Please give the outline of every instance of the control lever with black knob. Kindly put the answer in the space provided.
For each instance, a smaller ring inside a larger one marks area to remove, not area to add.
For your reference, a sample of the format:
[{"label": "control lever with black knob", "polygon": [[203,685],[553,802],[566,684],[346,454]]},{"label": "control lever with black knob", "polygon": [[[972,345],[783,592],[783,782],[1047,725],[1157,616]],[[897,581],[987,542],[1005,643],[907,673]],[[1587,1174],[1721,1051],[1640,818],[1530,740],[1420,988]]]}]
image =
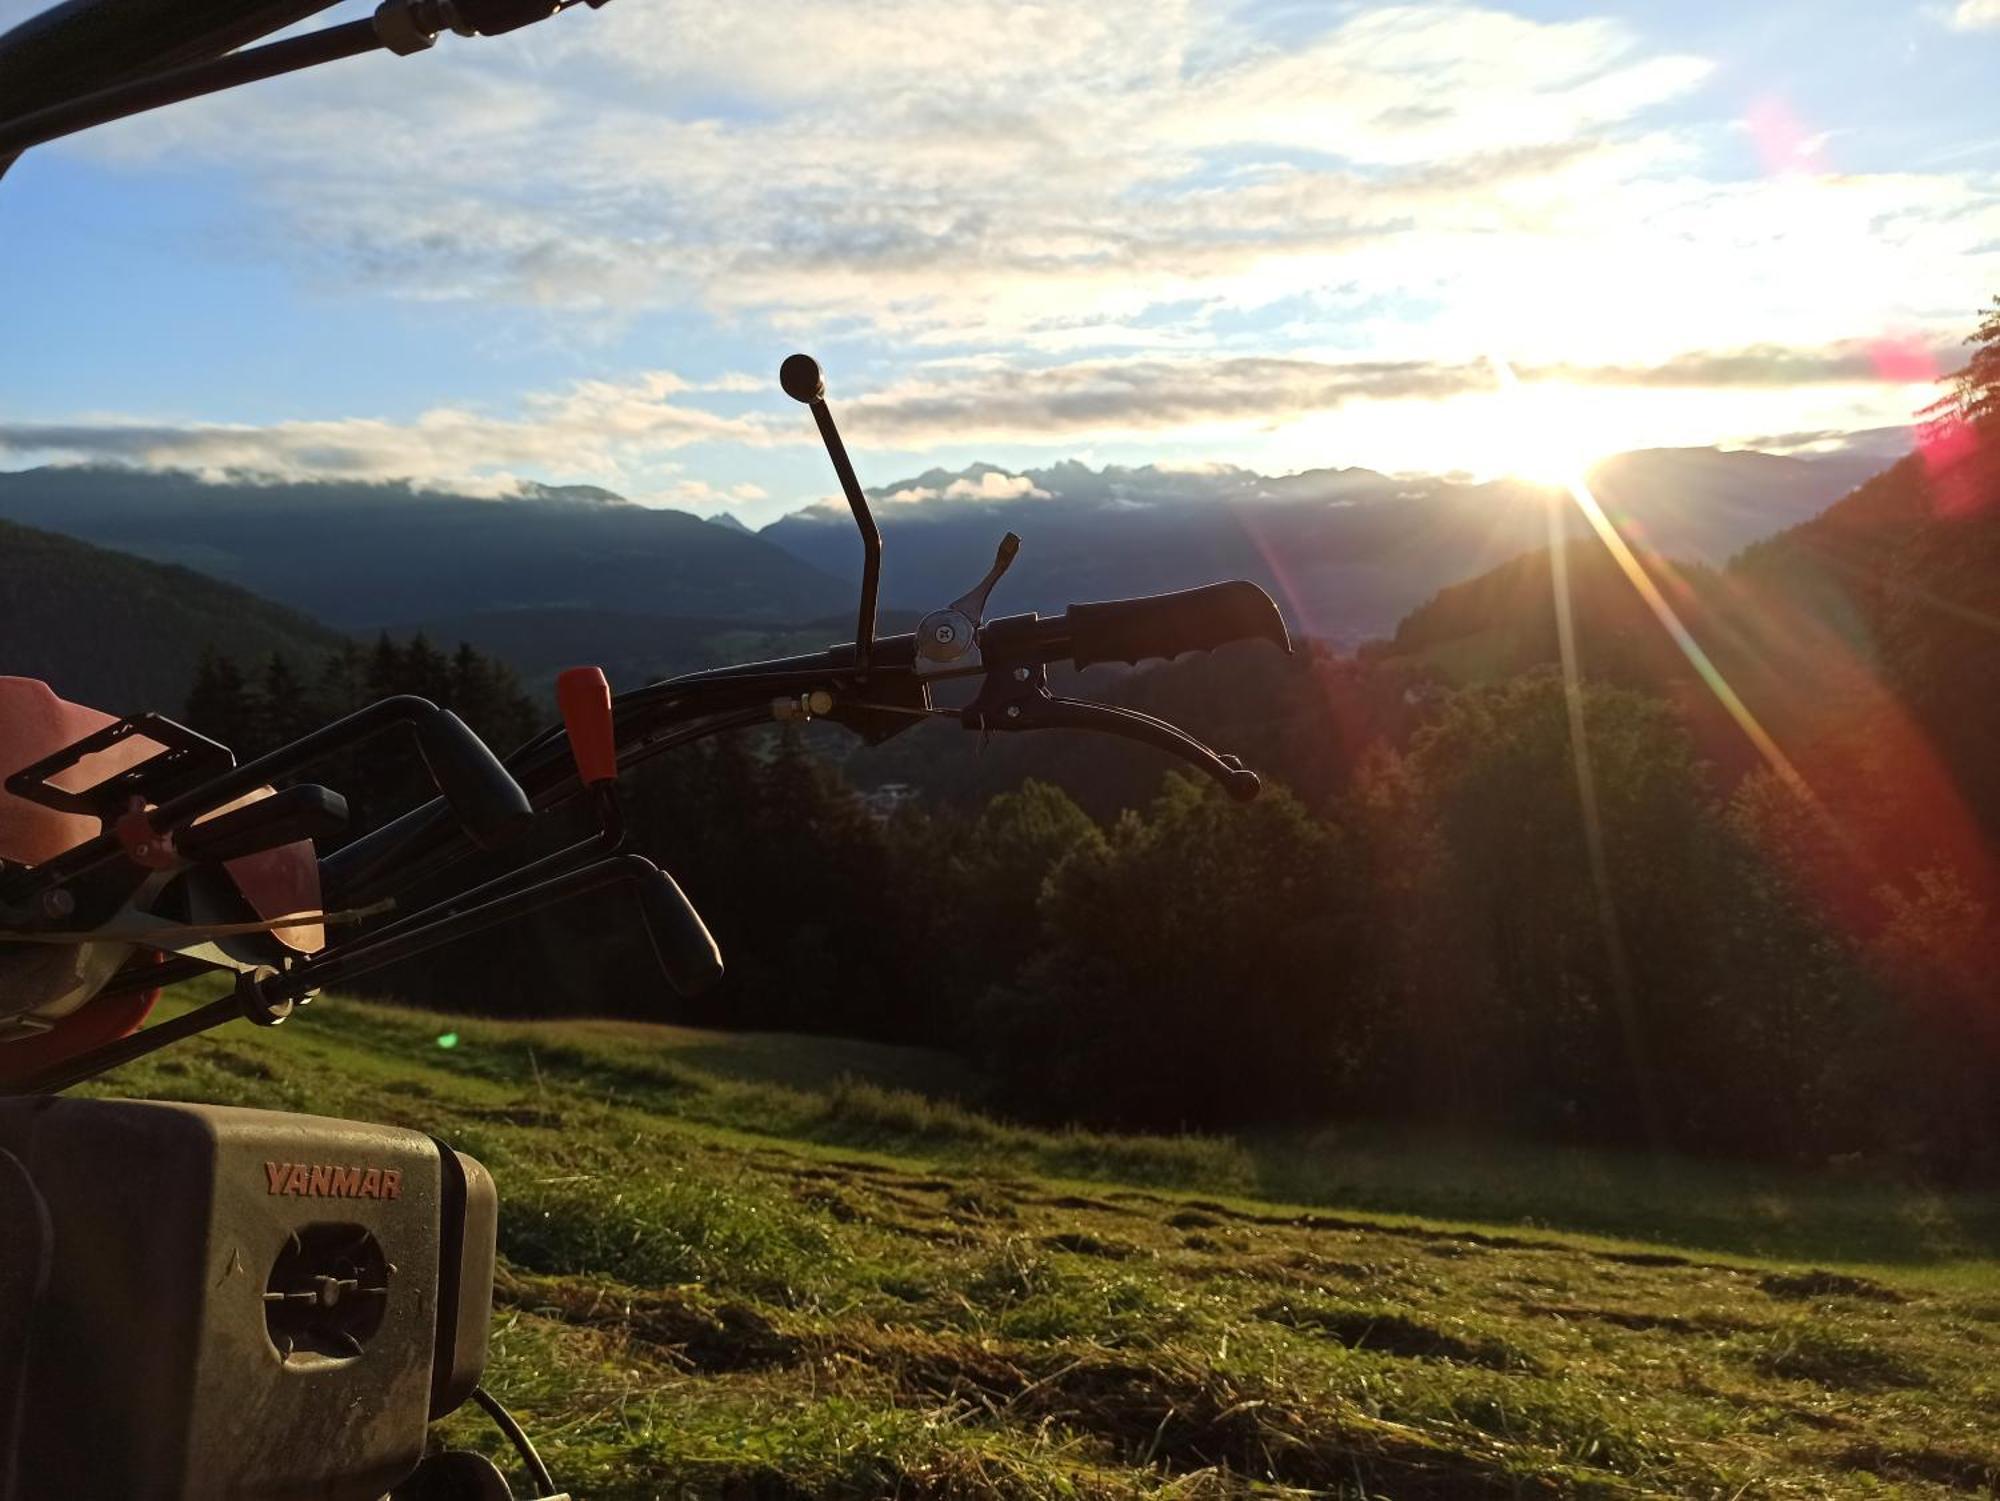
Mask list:
[{"label": "control lever with black knob", "polygon": [[334,983],[370,971],[411,953],[481,931],[544,906],[615,885],[633,885],[660,968],[679,994],[692,996],[716,981],[724,971],[719,950],[702,919],[672,879],[649,860],[622,850],[625,828],[618,790],[617,747],[610,689],[601,668],[570,668],[558,675],[557,699],[578,783],[592,799],[600,827],[595,834],[370,933],[343,961]]},{"label": "control lever with black knob", "polygon": [[882,561],[882,539],[870,507],[825,399],[825,381],[820,365],[811,356],[797,352],[784,360],[780,369],[780,384],[785,393],[810,409],[864,544],[864,563],[855,639],[855,668],[864,678],[870,669],[874,643]]}]

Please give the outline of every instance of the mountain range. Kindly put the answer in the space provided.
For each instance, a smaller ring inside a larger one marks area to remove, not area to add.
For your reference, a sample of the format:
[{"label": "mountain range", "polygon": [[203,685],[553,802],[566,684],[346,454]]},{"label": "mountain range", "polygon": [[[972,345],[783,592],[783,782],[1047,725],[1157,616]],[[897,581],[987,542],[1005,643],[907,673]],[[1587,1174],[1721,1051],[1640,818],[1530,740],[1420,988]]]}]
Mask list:
[{"label": "mountain range", "polygon": [[[1550,504],[1567,536],[1586,529],[1576,507],[1558,491],[1517,481],[1470,483],[1441,478],[1395,478],[1362,468],[1325,469],[1274,478],[1239,469],[1092,468],[1071,462],[1014,475],[984,464],[956,472],[934,471],[870,492],[885,539],[884,598],[922,608],[955,598],[984,572],[1004,531],[1020,532],[1025,546],[994,598],[996,609],[1057,611],[1074,602],[1183,588],[1225,577],[1249,577],[1273,593],[1298,631],[1346,646],[1380,634],[1439,588],[1549,542]],[[1848,452],[1810,458],[1710,449],[1635,451],[1602,462],[1589,478],[1600,503],[1633,541],[1670,556],[1718,562],[1760,538],[1811,517],[1886,465],[1880,456]],[[861,552],[845,507],[836,501],[795,513],[766,526],[759,535],[828,574],[857,577]]]},{"label": "mountain range", "polygon": [[540,487],[505,501],[441,495],[394,484],[249,482],[213,485],[181,473],[102,467],[59,467],[0,474],[0,517],[161,562],[174,563],[252,590],[346,630],[368,630],[408,620],[477,611],[589,608],[790,623],[850,607],[852,588],[764,540],[681,512],[640,507],[594,487]]},{"label": "mountain range", "polygon": [[[595,486],[535,486],[504,500],[435,494],[398,484],[206,482],[182,473],[64,466],[0,474],[0,517],[111,549],[94,557],[10,530],[7,550],[13,617],[0,670],[50,672],[87,694],[122,703],[145,682],[182,681],[205,640],[247,660],[278,650],[305,656],[340,633],[421,630],[445,644],[467,639],[511,662],[536,689],[573,661],[601,661],[621,688],[670,671],[809,648],[847,637],[861,550],[844,503],[813,505],[751,533],[737,522],[640,507]],[[1282,603],[1295,630],[1343,647],[1380,635],[1442,588],[1548,543],[1551,512],[1569,535],[1580,530],[1575,508],[1553,491],[1521,483],[1398,478],[1354,467],[1271,477],[1240,469],[1094,468],[1070,462],[1016,474],[988,465],[928,473],[871,491],[886,543],[882,629],[907,629],[910,614],[956,597],[985,571],[1005,530],[1024,536],[1019,560],[993,596],[995,612],[1058,611],[1073,602],[1153,593],[1235,576],[1257,580]],[[1720,561],[1761,537],[1813,516],[1884,463],[1866,451],[1805,458],[1699,448],[1622,454],[1594,470],[1594,491],[1628,533],[1671,556]],[[139,629],[149,644],[121,659],[63,643],[64,610],[155,608],[177,594],[185,605]],[[104,579],[86,588],[34,579]]]}]

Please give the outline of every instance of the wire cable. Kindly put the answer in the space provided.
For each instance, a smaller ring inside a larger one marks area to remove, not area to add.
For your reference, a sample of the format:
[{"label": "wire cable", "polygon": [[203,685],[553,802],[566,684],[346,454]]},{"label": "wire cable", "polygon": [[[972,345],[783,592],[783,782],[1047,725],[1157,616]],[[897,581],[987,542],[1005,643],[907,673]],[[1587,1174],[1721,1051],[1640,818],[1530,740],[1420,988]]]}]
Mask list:
[{"label": "wire cable", "polygon": [[501,1403],[482,1386],[475,1385],[471,1393],[472,1399],[483,1409],[515,1447],[530,1475],[544,1496],[555,1495],[555,1482],[526,1432]]}]

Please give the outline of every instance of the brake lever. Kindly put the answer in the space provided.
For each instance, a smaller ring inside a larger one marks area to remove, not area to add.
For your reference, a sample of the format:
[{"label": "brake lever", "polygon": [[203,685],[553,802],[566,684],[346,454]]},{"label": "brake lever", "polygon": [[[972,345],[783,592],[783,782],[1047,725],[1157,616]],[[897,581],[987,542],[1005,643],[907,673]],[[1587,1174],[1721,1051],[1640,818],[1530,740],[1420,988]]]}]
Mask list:
[{"label": "brake lever", "polygon": [[1134,710],[1053,695],[1049,688],[1045,668],[1037,663],[989,671],[977,697],[959,715],[965,728],[986,732],[1049,729],[1078,729],[1113,735],[1142,743],[1184,760],[1221,785],[1234,800],[1248,802],[1261,791],[1261,778],[1234,756],[1219,753],[1171,723]]}]

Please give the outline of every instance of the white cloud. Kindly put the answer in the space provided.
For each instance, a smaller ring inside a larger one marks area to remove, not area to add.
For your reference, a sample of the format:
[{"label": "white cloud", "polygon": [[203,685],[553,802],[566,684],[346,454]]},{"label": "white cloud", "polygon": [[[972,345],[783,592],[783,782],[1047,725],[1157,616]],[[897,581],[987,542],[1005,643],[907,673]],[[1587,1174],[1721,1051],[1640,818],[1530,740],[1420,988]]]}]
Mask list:
[{"label": "white cloud", "polygon": [[1462,5],[1367,10],[1282,49],[1206,6],[1128,0],[1079,7],[976,0],[941,11],[918,0],[778,0],[756,7],[661,0],[562,19],[503,45],[446,42],[421,58],[328,71],[179,108],[93,136],[84,147],[122,159],[247,162],[292,221],[271,245],[316,257],[316,268],[427,298],[504,298],[574,309],[701,305],[716,313],[763,312],[796,326],[854,317],[909,336],[1007,340],[1121,323],[1165,301],[1250,306],[1370,275],[1406,260],[1428,281],[1450,235],[1474,233],[1571,183],[1650,170],[1661,141],[1607,139],[1642,109],[1695,86],[1708,64],[1685,55],[1646,56],[1613,22],[1541,23]]},{"label": "white cloud", "polygon": [[2000,26],[2000,0],[1960,0],[1951,13],[1949,23],[1955,30],[1973,30]]},{"label": "white cloud", "polygon": [[[1307,461],[1395,464],[1427,443],[1460,462],[1479,448],[1493,355],[1645,442],[1705,421],[1780,432],[1903,421],[1904,387],[1879,376],[1855,330],[1888,330],[1928,348],[1957,337],[2000,279],[2000,177],[1985,173],[1829,171],[1838,136],[1784,119],[1786,171],[1748,178],[1708,160],[1732,113],[1760,119],[1758,101],[1713,97],[1709,60],[1647,43],[1636,22],[1539,20],[1476,4],[1231,7],[1188,0],[965,0],[943,9],[925,0],[628,0],[491,42],[444,41],[414,59],[370,58],[164,111],[55,148],[137,168],[227,166],[249,185],[237,239],[337,292],[356,283],[410,298],[533,305],[564,330],[660,309],[759,338],[839,334],[855,349],[839,405],[851,442],[904,449],[1173,440],[1188,457],[1256,461],[1260,441]],[[795,411],[726,416],[767,383],[739,372],[695,380],[663,370],[525,395],[509,413],[445,404],[419,414],[242,425],[85,422],[0,427],[6,450],[226,470],[403,478],[504,491],[516,476],[593,481],[652,501],[713,505],[767,500],[680,473],[665,457],[696,444],[808,443]],[[1960,0],[1956,24],[1987,24],[2000,0]],[[1257,29],[1279,10],[1283,39]]]},{"label": "white cloud", "polygon": [[1040,489],[1027,476],[1007,474],[988,470],[980,473],[976,479],[961,476],[946,487],[943,493],[946,499],[1005,500],[1025,498],[1047,498],[1047,492]]},{"label": "white cloud", "polygon": [[[1512,441],[1488,362],[1146,356],[1075,360],[1030,370],[992,361],[944,362],[924,375],[842,395],[841,426],[856,448],[911,453],[986,445],[1083,446],[1106,438],[1213,445],[1236,459],[1252,439],[1287,453],[1295,468],[1353,462],[1391,469],[1493,468]],[[699,444],[766,449],[814,442],[792,408],[725,417],[698,405],[701,387],[669,371],[649,371],[622,381],[587,381],[525,397],[512,416],[443,405],[401,422],[369,417],[285,421],[262,426],[107,419],[64,423],[0,422],[0,452],[33,459],[130,463],[223,475],[242,471],[287,478],[391,479],[479,494],[509,494],[524,480],[597,483],[645,503],[710,509],[769,500],[762,486],[690,477],[673,456]],[[1517,373],[1553,423],[1601,430],[1620,447],[1709,442],[1714,436],[1901,424],[1930,395],[1926,372],[1945,368],[1956,350],[1851,339],[1812,349],[1769,346],[1682,352],[1652,365],[1521,362]],[[992,468],[935,485],[911,485],[886,496],[888,502],[1041,498],[1031,478]],[[1166,469],[1194,475],[1218,467],[1213,460],[1187,459]]]},{"label": "white cloud", "polygon": [[649,372],[623,384],[595,381],[525,397],[519,414],[508,418],[451,406],[431,408],[406,421],[363,418],[296,420],[260,425],[107,419],[62,423],[0,422],[0,451],[22,456],[180,468],[212,476],[249,472],[281,478],[405,479],[474,494],[510,494],[523,478],[588,481],[635,492],[633,497],[673,501],[723,498],[704,484],[682,496],[685,480],[657,490],[648,479],[675,469],[663,455],[699,443],[769,444],[796,440],[758,420],[725,417],[666,398],[690,387],[669,372]]},{"label": "white cloud", "polygon": [[967,0],[942,10],[924,0],[657,0],[571,14],[498,43],[455,40],[411,60],[373,59],[180,107],[93,135],[71,148],[129,161],[224,162],[249,173],[278,222],[245,229],[274,254],[305,258],[316,281],[356,280],[409,297],[529,303],[564,319],[693,307],[733,323],[760,317],[784,334],[857,329],[900,344],[1033,352],[1042,359],[1111,347],[1218,354],[1215,320],[1250,314],[1274,320],[1260,350],[1319,356],[1379,348],[1418,360],[1651,361],[1691,347],[1821,343],[1861,326],[1934,334],[1983,303],[2000,271],[2000,185],[1991,176],[1800,171],[1766,181],[1705,176],[1699,131],[1651,112],[1696,99],[1710,61],[1644,45],[1634,27],[1615,20],[1542,21],[1462,3],[1322,11],[1318,30],[1275,44],[1236,12],[1182,0],[1101,0],[1089,6]]}]

